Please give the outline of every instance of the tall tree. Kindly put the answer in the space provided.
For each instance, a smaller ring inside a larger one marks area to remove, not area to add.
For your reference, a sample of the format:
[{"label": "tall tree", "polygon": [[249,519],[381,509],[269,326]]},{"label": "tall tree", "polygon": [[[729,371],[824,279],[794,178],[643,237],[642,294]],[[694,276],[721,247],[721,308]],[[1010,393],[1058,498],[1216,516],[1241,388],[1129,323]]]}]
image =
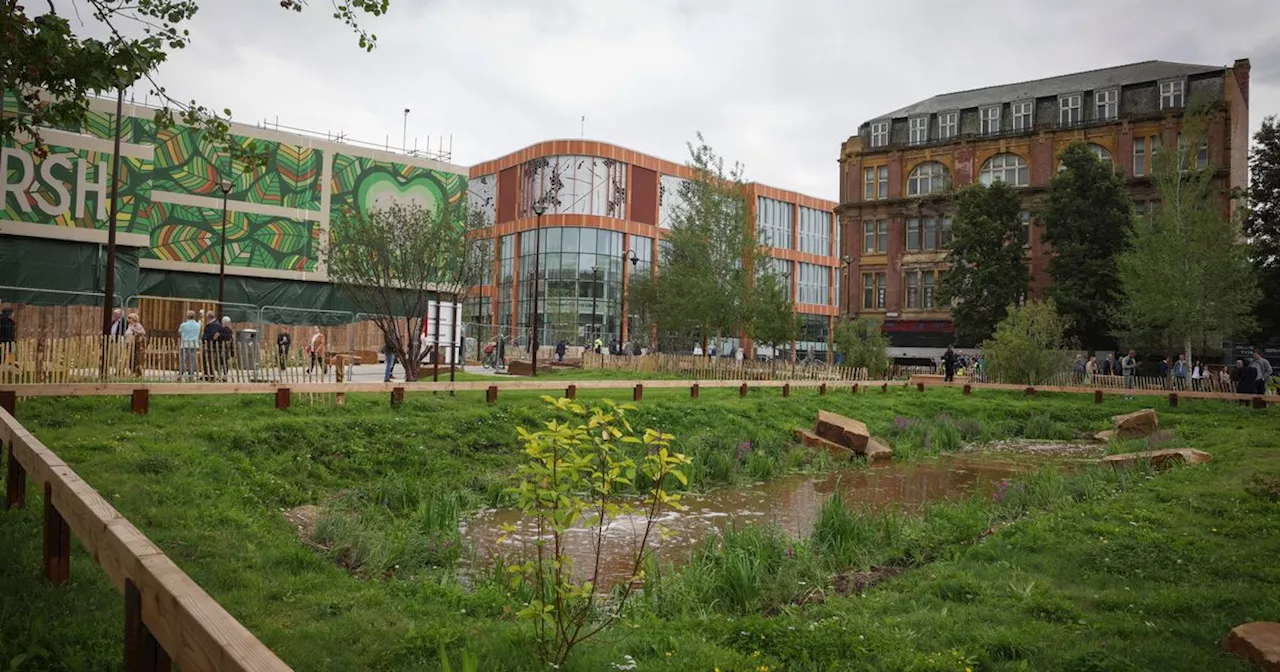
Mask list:
[{"label": "tall tree", "polygon": [[755,274],[767,279],[773,272],[766,267],[767,255],[755,239],[750,219],[749,195],[740,164],[726,170],[723,159],[716,155],[699,132],[696,144],[689,144],[692,179],[683,182],[676,201],[681,204],[674,213],[657,272],[653,277],[639,280],[632,287],[631,298],[637,305],[637,311],[656,323],[662,332],[694,339],[706,351],[709,338],[745,331],[750,332],[757,302],[753,298]]},{"label": "tall tree", "polygon": [[360,311],[370,316],[404,367],[407,382],[419,379],[419,367],[427,346],[422,336],[428,329],[434,334],[434,324],[428,327],[431,302],[460,296],[469,288],[478,284],[488,268],[488,258],[479,242],[466,237],[468,221],[483,214],[468,211],[465,205],[442,204],[430,209],[418,205],[393,204],[384,208],[367,212],[349,209],[340,214],[338,223],[331,229],[327,256],[330,281],[342,287]]},{"label": "tall tree", "polygon": [[948,257],[950,268],[942,275],[939,285],[939,299],[943,305],[953,305],[951,312],[957,335],[961,338],[978,342],[989,337],[1006,314],[1010,305],[1021,305],[1028,291],[1030,278],[1023,252],[1020,198],[1014,188],[1001,181],[988,186],[977,184],[967,186],[959,192]]},{"label": "tall tree", "polygon": [[[154,71],[172,52],[189,46],[192,38],[186,26],[199,9],[199,0],[141,0],[133,3],[116,0],[83,0],[72,11],[83,26],[85,18],[93,23],[85,31],[107,34],[107,40],[77,36],[68,17],[59,14],[53,0],[47,2],[48,12],[37,13],[18,4],[18,0],[0,0],[0,83],[6,96],[15,95],[23,114],[0,116],[0,141],[10,141],[18,133],[33,136],[38,154],[46,151],[38,129],[46,127],[79,129],[87,116],[89,96],[130,86],[144,77],[165,104],[157,113],[157,123],[172,124],[176,108],[187,125],[204,128],[215,144],[224,144],[232,111],[209,109],[193,101],[186,104],[171,97],[154,78]],[[360,18],[381,15],[388,10],[390,0],[332,0],[334,16],[356,32],[361,49],[373,50],[377,37],[361,28]],[[301,13],[307,0],[269,0],[284,9]],[[141,37],[131,37],[126,28],[146,26]]]},{"label": "tall tree", "polygon": [[1243,231],[1250,244],[1250,255],[1262,292],[1255,314],[1264,337],[1280,335],[1280,122],[1274,114],[1265,118],[1259,131],[1255,134],[1250,166],[1249,209]]},{"label": "tall tree", "polygon": [[1086,348],[1099,348],[1112,344],[1117,309],[1122,299],[1116,260],[1128,247],[1133,226],[1131,204],[1122,176],[1110,163],[1099,158],[1083,143],[1074,143],[1060,154],[1062,169],[1050,182],[1047,201],[1039,218],[1044,227],[1044,238],[1053,248],[1047,269],[1053,281],[1047,292],[1059,315],[1067,321],[1067,335]]},{"label": "tall tree", "polygon": [[770,273],[762,273],[757,277],[754,289],[751,295],[752,306],[751,311],[752,315],[747,333],[757,344],[776,348],[780,346],[790,347],[791,343],[798,339],[800,332],[800,318],[795,312],[785,277]]},{"label": "tall tree", "polygon": [[1136,221],[1131,249],[1119,258],[1119,277],[1126,297],[1122,314],[1131,334],[1157,344],[1180,348],[1190,362],[1192,343],[1225,338],[1248,327],[1259,294],[1239,225],[1224,214],[1224,192],[1213,183],[1213,164],[1197,169],[1198,148],[1207,136],[1207,118],[1201,113],[1185,116],[1180,145],[1156,153],[1153,178],[1160,201],[1157,210]]},{"label": "tall tree", "polygon": [[843,354],[842,364],[857,369],[866,368],[869,379],[888,373],[891,361],[888,352],[890,342],[887,336],[883,333],[881,321],[871,318],[860,318],[839,323],[833,337],[836,349]]}]

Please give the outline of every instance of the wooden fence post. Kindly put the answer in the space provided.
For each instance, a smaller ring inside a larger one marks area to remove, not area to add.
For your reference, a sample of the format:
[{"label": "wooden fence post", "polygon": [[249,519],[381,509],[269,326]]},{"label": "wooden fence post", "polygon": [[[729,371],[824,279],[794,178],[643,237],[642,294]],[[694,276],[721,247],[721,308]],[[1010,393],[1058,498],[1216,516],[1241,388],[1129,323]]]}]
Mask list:
[{"label": "wooden fence post", "polygon": [[918,382],[917,385],[917,389],[920,393],[925,391],[925,384],[922,382]]},{"label": "wooden fence post", "polygon": [[691,385],[690,392],[690,398],[694,399],[699,398],[699,386],[696,382]]},{"label": "wooden fence post", "polygon": [[1177,393],[1169,393],[1169,403],[1170,407],[1176,408],[1178,405],[1178,397]]},{"label": "wooden fence post", "polygon": [[133,414],[142,415],[146,415],[149,410],[149,389],[142,388],[133,390],[131,400],[131,410]]},{"label": "wooden fence post", "polygon": [[1025,392],[1028,397],[1032,397],[1036,396],[1036,389],[1033,387],[1027,387]]},{"label": "wooden fence post", "polygon": [[52,500],[51,484],[46,482],[44,486],[44,534],[43,555],[45,578],[54,585],[61,585],[69,579],[70,544],[70,529],[65,520],[55,507]]},{"label": "wooden fence post", "polygon": [[392,406],[399,406],[403,404],[405,392],[405,388],[401,387],[394,387],[391,392],[390,402]]},{"label": "wooden fence post", "polygon": [[1094,395],[1094,404],[1103,404],[1103,393],[1101,389],[1095,390]]},{"label": "wooden fence post", "polygon": [[784,383],[782,390],[782,397],[789,397],[791,393],[791,387],[790,383]]},{"label": "wooden fence post", "polygon": [[1252,400],[1252,408],[1257,409],[1265,409],[1267,406],[1267,402],[1263,397],[1259,396],[1255,396]]},{"label": "wooden fence post", "polygon": [[741,384],[739,389],[740,397],[746,397],[748,393],[748,386],[745,382]]},{"label": "wooden fence post", "polygon": [[125,630],[124,634],[125,656],[125,671],[130,672],[169,672],[171,668],[171,659],[142,621],[141,594],[135,583],[130,579],[126,579],[124,592],[125,602]]},{"label": "wooden fence post", "polygon": [[828,390],[828,385],[824,381],[819,388],[819,392],[820,396],[827,394]]},{"label": "wooden fence post", "polygon": [[291,390],[288,388],[279,388],[276,390],[275,405],[277,410],[286,410],[290,407],[291,401]]},{"label": "wooden fence post", "polygon": [[885,383],[882,383],[881,389],[882,393],[887,393],[888,389],[888,385],[886,381]]},{"label": "wooden fence post", "polygon": [[571,384],[567,386],[565,393],[565,397],[569,399],[575,399],[577,390],[576,385]]},{"label": "wooden fence post", "polygon": [[972,391],[972,388],[970,384],[966,383],[963,387],[963,394],[966,396],[971,395]]},{"label": "wooden fence post", "polygon": [[14,453],[12,440],[6,445],[7,461],[5,510],[25,507],[26,482],[26,472],[22,465],[18,462]]},{"label": "wooden fence post", "polygon": [[642,400],[643,394],[643,384],[638,383],[634,386],[633,393],[633,401],[638,402]]},{"label": "wooden fence post", "polygon": [[852,386],[852,390],[851,390],[853,394],[857,394],[859,391],[859,384],[855,383]]},{"label": "wooden fence post", "polygon": [[0,391],[0,408],[2,408],[12,416],[16,417],[16,391],[10,390],[3,391]]},{"label": "wooden fence post", "polygon": [[486,402],[489,404],[495,404],[497,400],[498,396],[498,388],[496,385],[492,385],[487,388],[486,393]]}]

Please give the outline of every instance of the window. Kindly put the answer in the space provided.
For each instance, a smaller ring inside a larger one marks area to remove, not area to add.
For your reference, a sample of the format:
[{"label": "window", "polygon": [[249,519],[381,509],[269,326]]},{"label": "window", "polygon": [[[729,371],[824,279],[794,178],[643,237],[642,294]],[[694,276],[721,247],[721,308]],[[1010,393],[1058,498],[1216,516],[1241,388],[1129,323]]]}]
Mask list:
[{"label": "window", "polygon": [[887,166],[878,167],[878,199],[887,199],[889,195],[888,184],[888,170]]},{"label": "window", "polygon": [[908,180],[907,196],[921,196],[941,191],[947,187],[948,179],[948,171],[944,165],[935,161],[928,161],[920,164],[911,171]]},{"label": "window", "polygon": [[1209,151],[1207,138],[1201,139],[1201,141],[1197,149],[1196,158],[1196,168],[1199,170],[1203,170],[1207,168],[1209,163]]},{"label": "window", "polygon": [[907,309],[928,309],[936,306],[936,297],[937,271],[926,269],[911,269],[904,272],[905,302]]},{"label": "window", "polygon": [[905,275],[905,303],[907,309],[916,309],[920,307],[919,293],[920,285],[920,276],[918,272],[908,270]]},{"label": "window", "polygon": [[940,139],[948,139],[956,136],[958,129],[958,119],[959,113],[955,111],[941,113],[938,115],[939,123],[939,135]]},{"label": "window", "polygon": [[1020,241],[1023,246],[1030,246],[1030,233],[1031,217],[1029,211],[1020,211],[1019,216],[1021,226]]},{"label": "window", "polygon": [[889,136],[890,121],[880,121],[871,123],[871,129],[870,144],[872,148],[888,146]]},{"label": "window", "polygon": [[885,309],[885,272],[862,273],[863,301],[863,308],[866,310]]},{"label": "window", "polygon": [[928,133],[929,119],[927,115],[922,117],[914,117],[909,119],[909,144],[913,145],[926,143],[928,140]]},{"label": "window", "polygon": [[1133,166],[1132,175],[1136,177],[1146,175],[1146,137],[1135,137],[1133,147]]},{"label": "window", "polygon": [[877,248],[876,243],[876,222],[873,220],[867,220],[863,222],[864,228],[864,254],[875,254]]},{"label": "window", "polygon": [[1011,106],[1013,127],[1015,131],[1032,129],[1033,123],[1033,102],[1028,101],[1024,102],[1015,103]]},{"label": "window", "polygon": [[1118,90],[1114,89],[1095,92],[1095,105],[1094,118],[1097,120],[1110,120],[1118,118]]},{"label": "window", "polygon": [[936,273],[926,271],[922,275],[922,287],[923,299],[922,304],[924,308],[931,308],[935,307],[935,291]]},{"label": "window", "polygon": [[798,303],[825,305],[829,304],[830,274],[830,269],[824,266],[800,262],[798,266]]},{"label": "window", "polygon": [[906,220],[906,250],[910,252],[925,250],[930,251],[944,248],[950,241],[951,234],[950,230],[951,224],[950,217],[929,216],[920,218],[910,218]]},{"label": "window", "polygon": [[1078,94],[1059,96],[1059,125],[1064,126],[1074,125],[1081,122],[1081,100],[1082,96]]},{"label": "window", "polygon": [[[1100,160],[1109,164],[1114,165],[1112,157],[1109,151],[1104,147],[1095,143],[1088,143],[1087,147],[1090,151],[1095,156]],[[1059,160],[1058,169],[1058,173],[1066,169],[1066,164]]]},{"label": "window", "polygon": [[875,200],[876,195],[875,168],[864,168],[864,193],[863,200]]},{"label": "window", "polygon": [[793,204],[765,197],[758,197],[757,206],[757,238],[759,243],[763,245],[786,249],[792,249],[794,227],[793,214]]},{"label": "window", "polygon": [[1000,129],[1000,119],[1001,107],[998,105],[996,106],[985,107],[980,109],[980,133],[989,135],[999,133]]},{"label": "window", "polygon": [[1184,103],[1185,80],[1173,80],[1160,83],[1160,109],[1166,109],[1183,107]]},{"label": "window", "polygon": [[1028,165],[1020,156],[1010,153],[1002,153],[992,157],[984,163],[980,172],[980,180],[983,185],[989,185],[997,181],[1003,181],[1017,187],[1024,187],[1029,185],[1029,170]]},{"label": "window", "polygon": [[830,213],[821,210],[800,206],[799,211],[799,250],[802,252],[827,256],[831,256],[830,243]]},{"label": "window", "polygon": [[1146,201],[1134,201],[1134,213],[1136,217],[1144,217],[1146,213]]}]

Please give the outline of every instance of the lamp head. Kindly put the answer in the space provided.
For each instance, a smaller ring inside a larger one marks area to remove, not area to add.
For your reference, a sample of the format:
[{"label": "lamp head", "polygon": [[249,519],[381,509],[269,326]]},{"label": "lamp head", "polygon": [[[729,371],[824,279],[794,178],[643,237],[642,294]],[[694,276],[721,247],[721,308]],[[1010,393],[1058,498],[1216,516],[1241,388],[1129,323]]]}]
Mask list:
[{"label": "lamp head", "polygon": [[633,250],[630,255],[630,260],[633,268],[637,266],[639,259],[635,252]]},{"label": "lamp head", "polygon": [[220,183],[220,187],[224,195],[229,193],[232,189],[233,184],[230,179],[222,179]]},{"label": "lamp head", "polygon": [[536,216],[541,217],[546,211],[546,206],[545,201],[539,199],[533,206],[533,210]]}]

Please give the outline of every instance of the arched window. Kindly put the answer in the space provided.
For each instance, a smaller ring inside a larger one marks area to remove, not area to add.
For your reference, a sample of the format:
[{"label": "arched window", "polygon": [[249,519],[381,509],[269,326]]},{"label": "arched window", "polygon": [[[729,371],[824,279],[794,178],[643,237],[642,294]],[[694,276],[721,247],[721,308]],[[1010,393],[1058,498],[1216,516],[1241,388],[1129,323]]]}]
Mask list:
[{"label": "arched window", "polygon": [[987,160],[983,165],[980,172],[980,179],[981,183],[988,186],[997,181],[1002,181],[1016,187],[1024,187],[1029,185],[1029,170],[1028,165],[1020,156],[1010,153],[1002,153],[994,156]]},{"label": "arched window", "polygon": [[[1088,150],[1101,160],[1109,165],[1114,166],[1114,162],[1110,153],[1105,147],[1095,143],[1088,143],[1086,146]],[[1059,159],[1058,166],[1058,172],[1062,172],[1065,168],[1065,164]]]},{"label": "arched window", "polygon": [[941,163],[934,161],[929,161],[920,164],[909,174],[907,196],[922,196],[945,190],[950,182],[947,168]]}]

